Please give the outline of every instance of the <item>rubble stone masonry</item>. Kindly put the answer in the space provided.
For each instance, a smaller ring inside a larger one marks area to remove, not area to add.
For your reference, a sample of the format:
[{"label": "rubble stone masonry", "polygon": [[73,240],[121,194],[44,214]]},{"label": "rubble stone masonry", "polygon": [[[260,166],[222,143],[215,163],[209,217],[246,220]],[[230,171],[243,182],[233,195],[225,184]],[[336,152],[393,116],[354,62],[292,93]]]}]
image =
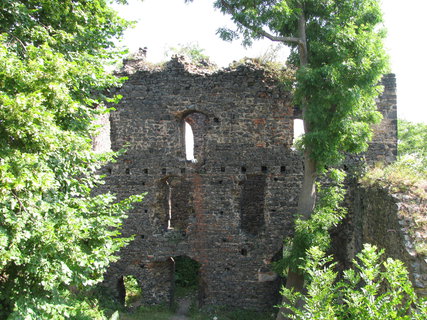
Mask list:
[{"label": "rubble stone masonry", "polygon": [[[227,305],[246,308],[265,309],[272,307],[279,301],[280,278],[272,271],[271,262],[281,256],[282,239],[291,234],[303,169],[302,156],[292,148],[295,111],[289,94],[271,72],[253,63],[215,71],[195,67],[181,58],[175,57],[163,69],[149,70],[142,61],[128,61],[124,69],[129,78],[118,93],[124,97],[109,118],[111,147],[114,151],[126,147],[127,151],[117,162],[104,169],[107,176],[105,188],[122,197],[147,192],[144,201],[136,206],[124,223],[123,236],[135,235],[135,239],[120,252],[121,259],[109,267],[104,284],[123,299],[123,276],[134,275],[142,289],[143,303],[171,303],[174,298],[174,257],[186,256],[200,263],[199,300],[201,304]],[[377,135],[367,156],[373,160],[393,160],[396,154],[396,100],[394,75],[387,75],[384,81],[386,89],[378,104],[384,114],[384,123],[376,129]],[[186,124],[190,125],[194,136],[194,160],[187,160],[186,151]]]}]

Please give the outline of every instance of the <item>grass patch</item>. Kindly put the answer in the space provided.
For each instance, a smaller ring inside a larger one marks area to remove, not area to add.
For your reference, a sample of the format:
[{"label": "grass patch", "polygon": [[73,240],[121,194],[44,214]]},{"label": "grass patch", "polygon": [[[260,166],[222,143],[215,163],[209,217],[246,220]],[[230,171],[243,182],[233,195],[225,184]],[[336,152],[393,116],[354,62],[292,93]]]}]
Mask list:
[{"label": "grass patch", "polygon": [[170,310],[169,306],[163,305],[157,305],[153,306],[141,306],[134,311],[119,311],[119,320],[139,320],[143,319],[152,320],[169,320],[174,314],[174,312]]},{"label": "grass patch", "polygon": [[385,188],[389,190],[393,193],[407,193],[422,199],[427,199],[427,170],[420,166],[419,160],[411,156],[407,156],[403,157],[400,157],[399,160],[387,166],[378,163],[375,167],[369,169],[360,180],[362,185],[371,187],[374,186]]}]

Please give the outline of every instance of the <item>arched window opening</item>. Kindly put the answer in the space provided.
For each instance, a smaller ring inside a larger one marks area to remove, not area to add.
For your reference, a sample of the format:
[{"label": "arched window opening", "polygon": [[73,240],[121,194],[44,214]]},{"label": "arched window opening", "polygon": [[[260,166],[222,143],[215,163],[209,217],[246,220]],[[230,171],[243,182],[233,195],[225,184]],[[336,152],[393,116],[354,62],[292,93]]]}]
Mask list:
[{"label": "arched window opening", "polygon": [[192,128],[190,124],[186,121],[185,122],[184,126],[185,138],[185,145],[186,159],[187,161],[196,162],[196,160],[194,156],[194,136]]},{"label": "arched window opening", "polygon": [[204,155],[204,150],[206,141],[206,134],[208,126],[208,118],[205,114],[195,111],[186,114],[186,116],[182,118],[182,132],[185,150],[186,160],[194,163],[199,162],[203,163]]}]

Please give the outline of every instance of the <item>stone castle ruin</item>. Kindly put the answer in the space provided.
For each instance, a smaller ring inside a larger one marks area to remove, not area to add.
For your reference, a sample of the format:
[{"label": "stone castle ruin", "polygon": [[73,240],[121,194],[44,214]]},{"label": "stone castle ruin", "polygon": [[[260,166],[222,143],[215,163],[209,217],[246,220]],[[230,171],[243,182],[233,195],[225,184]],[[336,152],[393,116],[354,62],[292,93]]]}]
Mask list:
[{"label": "stone castle ruin", "polygon": [[[174,298],[175,258],[184,256],[199,263],[198,297],[201,304],[226,305],[245,308],[268,309],[279,301],[279,289],[282,280],[273,272],[271,263],[281,257],[282,238],[291,234],[301,182],[303,166],[301,155],[293,147],[294,122],[299,116],[299,112],[291,103],[290,93],[281,85],[272,72],[254,63],[246,63],[233,68],[211,71],[193,65],[176,56],[161,69],[149,69],[143,59],[125,61],[123,74],[129,78],[117,93],[124,97],[106,122],[106,131],[98,137],[96,145],[100,148],[109,140],[114,151],[126,146],[127,152],[104,170],[107,176],[105,188],[122,197],[147,192],[144,201],[136,206],[123,225],[123,236],[135,235],[135,239],[120,252],[120,260],[110,266],[103,284],[114,291],[123,300],[125,292],[123,277],[129,275],[135,276],[142,291],[142,302],[151,304],[172,302]],[[382,81],[385,89],[377,104],[385,119],[376,129],[376,135],[366,156],[369,161],[393,161],[396,156],[396,100],[394,75],[386,75]],[[185,153],[191,136],[185,133],[191,129],[193,135],[194,149],[192,156]],[[348,239],[345,244],[351,252],[357,244],[356,239]]]}]

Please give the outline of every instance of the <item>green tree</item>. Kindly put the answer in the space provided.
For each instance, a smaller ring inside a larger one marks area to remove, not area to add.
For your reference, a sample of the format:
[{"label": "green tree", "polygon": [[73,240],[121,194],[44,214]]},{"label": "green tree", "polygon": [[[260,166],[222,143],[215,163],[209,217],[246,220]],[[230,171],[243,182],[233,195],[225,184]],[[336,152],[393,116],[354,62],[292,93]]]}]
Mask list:
[{"label": "green tree", "polygon": [[403,120],[398,120],[398,154],[399,158],[409,157],[415,160],[419,163],[419,169],[427,173],[427,125],[422,123],[413,123],[409,121]]},{"label": "green tree", "polygon": [[108,88],[119,83],[118,79],[104,71],[104,62],[119,54],[113,44],[113,38],[120,36],[129,23],[121,19],[109,6],[110,0],[5,0],[0,3],[0,318],[19,319],[51,319],[74,318],[93,319],[103,317],[93,303],[77,296],[102,279],[102,275],[110,262],[116,259],[115,254],[129,239],[120,239],[118,227],[133,202],[141,200],[141,196],[135,196],[118,203],[112,194],[92,195],[92,189],[101,183],[101,177],[96,173],[100,166],[113,158],[113,154],[98,154],[93,152],[90,138],[97,128],[92,124],[95,117],[109,110],[103,104],[116,98],[108,98]]},{"label": "green tree", "polygon": [[176,47],[170,47],[165,53],[165,55],[169,58],[173,55],[182,55],[186,57],[192,61],[193,63],[200,64],[206,64],[210,61],[208,56],[204,54],[204,49],[200,48],[200,46],[196,43],[189,43],[184,45],[180,44]]},{"label": "green tree", "polygon": [[[379,84],[381,77],[387,70],[387,59],[383,46],[384,31],[381,26],[382,16],[378,0],[217,0],[214,5],[225,14],[230,15],[236,26],[237,30],[219,29],[219,35],[226,40],[232,40],[242,35],[244,44],[250,44],[253,39],[265,38],[286,44],[291,48],[289,62],[297,67],[294,97],[294,103],[301,108],[304,122],[305,134],[302,140],[304,151],[304,178],[298,204],[298,213],[304,221],[309,219],[312,214],[316,199],[315,182],[318,175],[324,171],[325,167],[334,165],[344,158],[346,152],[356,153],[365,150],[372,133],[370,125],[380,120],[380,115],[376,110],[375,99],[381,91]],[[295,265],[288,273],[287,287],[302,290],[304,277]]]}]

